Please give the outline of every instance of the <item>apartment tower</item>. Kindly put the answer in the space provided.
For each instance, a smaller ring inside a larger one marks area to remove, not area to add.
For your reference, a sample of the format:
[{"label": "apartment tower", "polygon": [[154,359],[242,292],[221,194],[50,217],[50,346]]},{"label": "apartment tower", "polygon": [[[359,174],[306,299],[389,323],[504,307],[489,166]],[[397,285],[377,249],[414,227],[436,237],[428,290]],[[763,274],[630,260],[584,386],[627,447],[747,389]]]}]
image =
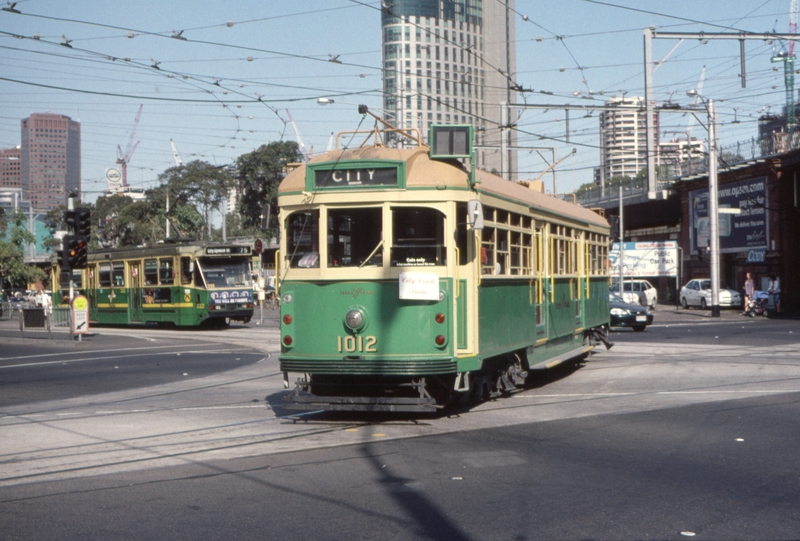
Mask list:
[{"label": "apartment tower", "polygon": [[[646,115],[644,107],[644,99],[640,97],[628,97],[613,97],[604,103],[607,109],[600,114],[600,128],[601,162],[600,171],[601,179],[609,180],[614,177],[623,176],[635,177],[641,170],[647,167]],[[653,130],[655,143],[654,148],[658,148],[659,121],[656,113]]]},{"label": "apartment tower", "polygon": [[[505,161],[501,160],[500,150],[501,138],[502,103],[515,104],[515,92],[510,89],[515,72],[514,0],[389,0],[383,3],[382,38],[384,101],[384,116],[388,122],[403,128],[417,128],[426,142],[431,124],[471,124],[476,134],[474,145],[488,148],[476,148],[476,165],[482,169],[499,172],[504,169],[507,178],[516,178],[516,153],[510,150]],[[506,140],[510,147],[516,139],[505,130]]]}]

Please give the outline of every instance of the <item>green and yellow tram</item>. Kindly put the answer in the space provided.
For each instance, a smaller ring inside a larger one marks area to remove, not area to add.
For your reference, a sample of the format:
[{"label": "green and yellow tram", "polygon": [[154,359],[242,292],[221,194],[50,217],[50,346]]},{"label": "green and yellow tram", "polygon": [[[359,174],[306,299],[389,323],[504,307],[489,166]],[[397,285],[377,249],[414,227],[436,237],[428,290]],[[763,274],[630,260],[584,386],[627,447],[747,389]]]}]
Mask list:
[{"label": "green and yellow tram", "polygon": [[604,336],[609,322],[607,253],[609,229],[606,219],[592,211],[482,171],[471,171],[455,159],[432,159],[429,147],[391,148],[379,145],[327,152],[292,170],[279,186],[278,196],[282,229],[278,274],[281,303],[281,370],[288,388],[291,373],[298,374],[294,390],[283,399],[284,410],[431,411],[451,403],[482,399],[507,393],[523,385],[529,371],[585,357]]},{"label": "green and yellow tram", "polygon": [[251,251],[250,246],[192,242],[94,251],[89,253],[87,269],[63,269],[57,264],[53,270],[53,285],[54,305],[68,306],[71,280],[74,292],[88,297],[90,321],[97,324],[155,323],[182,326],[226,326],[233,320],[249,322],[253,314],[253,288],[251,264]]}]

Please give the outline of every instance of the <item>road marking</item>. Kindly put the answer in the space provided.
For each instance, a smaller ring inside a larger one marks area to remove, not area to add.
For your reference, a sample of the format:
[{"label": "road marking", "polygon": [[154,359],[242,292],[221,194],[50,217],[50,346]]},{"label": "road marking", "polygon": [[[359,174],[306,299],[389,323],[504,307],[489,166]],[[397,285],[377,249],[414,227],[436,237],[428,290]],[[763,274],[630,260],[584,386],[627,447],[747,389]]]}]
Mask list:
[{"label": "road marking", "polygon": [[[0,369],[4,369],[52,365],[55,364],[67,364],[107,360],[112,360],[139,357],[168,356],[177,355],[173,352],[151,352],[134,355],[117,355],[111,356],[93,357],[81,359],[51,361],[28,363],[0,366]],[[263,355],[263,353],[258,351],[226,350],[215,350],[213,351],[192,351],[183,353],[191,353],[208,355],[229,354],[256,355]]]}]

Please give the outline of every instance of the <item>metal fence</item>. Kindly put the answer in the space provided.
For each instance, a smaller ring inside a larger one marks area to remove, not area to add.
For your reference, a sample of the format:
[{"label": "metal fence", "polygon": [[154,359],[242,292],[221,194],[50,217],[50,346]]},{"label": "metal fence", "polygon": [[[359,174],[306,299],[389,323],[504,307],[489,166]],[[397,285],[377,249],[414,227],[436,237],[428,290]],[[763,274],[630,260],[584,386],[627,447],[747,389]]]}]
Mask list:
[{"label": "metal fence", "polygon": [[[800,131],[790,133],[779,132],[763,139],[752,138],[719,148],[719,164],[720,170],[743,163],[800,149]],[[663,163],[656,168],[657,180],[657,190],[668,190],[680,179],[688,176],[705,174],[708,170],[707,153],[691,156],[687,159]],[[573,195],[579,204],[586,206],[612,200],[619,200],[619,185],[616,181],[613,185],[582,187]],[[649,189],[646,177],[622,180],[623,197],[645,194]]]},{"label": "metal fence", "polygon": [[64,327],[71,328],[71,308],[67,307],[61,308],[57,307],[53,308],[51,316],[51,327]]}]

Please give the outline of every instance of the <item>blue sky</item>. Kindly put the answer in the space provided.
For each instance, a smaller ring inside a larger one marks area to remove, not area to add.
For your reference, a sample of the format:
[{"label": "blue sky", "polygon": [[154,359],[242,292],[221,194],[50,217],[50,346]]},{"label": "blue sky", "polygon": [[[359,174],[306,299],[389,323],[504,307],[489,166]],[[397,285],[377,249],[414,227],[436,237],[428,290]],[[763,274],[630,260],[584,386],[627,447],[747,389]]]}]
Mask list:
[{"label": "blue sky", "polygon": [[[152,187],[160,173],[174,163],[169,139],[173,139],[184,161],[199,159],[223,165],[269,141],[296,138],[288,120],[291,114],[309,150],[324,152],[332,132],[357,129],[361,120],[354,104],[363,103],[380,113],[380,15],[377,1],[325,0],[274,1],[141,0],[137,2],[22,0],[14,6],[21,14],[0,11],[0,148],[19,145],[20,121],[33,112],[55,112],[80,120],[82,133],[82,177],[86,200],[94,200],[106,186],[105,169],[116,165],[117,145],[126,150],[137,111],[143,105],[135,140],[140,141],[128,168],[129,185]],[[524,94],[528,104],[600,104],[610,96],[624,91],[628,96],[643,95],[643,29],[652,25],[664,31],[685,32],[715,31],[788,32],[790,0],[675,0],[669,3],[644,0],[516,0],[517,83],[534,91]],[[719,137],[723,146],[757,136],[757,117],[768,110],[779,114],[785,100],[782,66],[770,62],[780,43],[746,42],[747,89],[740,88],[739,41],[712,41],[704,45],[688,39],[675,48],[654,75],[655,100],[690,104],[686,91],[696,86],[705,65],[704,95],[716,100],[720,115]],[[570,144],[565,143],[564,111],[526,111],[518,123],[523,130],[518,143],[555,148],[559,158],[577,148],[576,154],[558,166],[558,192],[570,191],[592,179],[592,167],[599,163],[597,115],[570,114]],[[520,177],[535,178],[546,165],[536,151],[520,154]],[[687,115],[661,116],[662,140],[687,131]],[[656,39],[652,59],[663,60],[678,42]],[[336,103],[324,107],[317,104],[318,97],[331,97]],[[695,122],[693,136],[705,137],[705,130]],[[366,119],[360,128],[372,127]],[[329,62],[333,54],[341,63]]]}]

